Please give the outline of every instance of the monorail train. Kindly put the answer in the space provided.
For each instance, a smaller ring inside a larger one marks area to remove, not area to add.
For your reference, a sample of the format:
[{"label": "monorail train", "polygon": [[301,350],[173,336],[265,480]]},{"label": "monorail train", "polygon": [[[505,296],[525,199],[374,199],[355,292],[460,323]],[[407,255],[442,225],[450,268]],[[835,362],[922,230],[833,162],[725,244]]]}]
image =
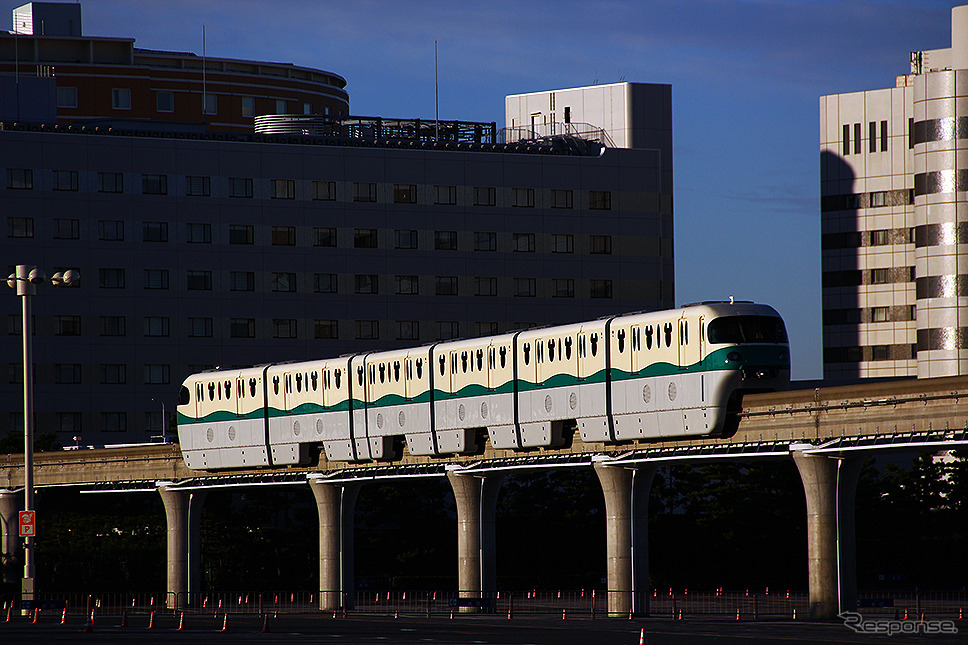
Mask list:
[{"label": "monorail train", "polygon": [[586,322],[412,348],[194,374],[184,381],[178,401],[178,437],[188,468],[205,470],[312,463],[324,451],[329,461],[387,460],[399,456],[404,445],[412,456],[480,452],[487,440],[495,450],[561,446],[568,428],[578,432],[585,443],[728,435],[741,392],[777,389],[790,380],[790,355],[784,323],[773,307],[749,302],[708,302],[668,311],[623,315]]}]

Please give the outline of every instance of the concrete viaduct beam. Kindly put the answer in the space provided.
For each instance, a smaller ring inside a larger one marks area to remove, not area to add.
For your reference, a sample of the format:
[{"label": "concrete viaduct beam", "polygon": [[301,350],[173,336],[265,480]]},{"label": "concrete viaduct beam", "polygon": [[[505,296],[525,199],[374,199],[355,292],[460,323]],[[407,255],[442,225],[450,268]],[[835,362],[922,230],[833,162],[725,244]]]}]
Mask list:
[{"label": "concrete viaduct beam", "polygon": [[863,461],[862,457],[844,457],[809,454],[796,449],[792,455],[800,473],[805,493],[807,512],[808,578],[810,611],[810,618],[832,619],[842,612],[856,609],[856,555],[854,514],[856,486]]},{"label": "concrete viaduct beam", "polygon": [[627,616],[631,612],[642,615],[649,615],[648,502],[651,486],[657,467],[654,463],[632,468],[595,463],[594,469],[602,487],[606,508],[607,604],[608,615],[615,617]]},{"label": "concrete viaduct beam", "polygon": [[353,609],[355,585],[354,564],[354,538],[353,533],[355,504],[362,483],[326,483],[323,479],[311,478],[309,482],[316,500],[319,525],[319,610]]},{"label": "concrete viaduct beam", "polygon": [[[457,512],[458,562],[458,578],[459,596],[463,598],[482,598],[496,590],[496,558],[495,515],[499,490],[504,478],[503,473],[486,474],[463,474],[450,470],[447,475],[454,493]],[[461,607],[461,611],[475,611],[474,607]]]},{"label": "concrete viaduct beam", "polygon": [[200,590],[200,516],[206,492],[197,490],[180,490],[169,482],[158,482],[157,486],[165,508],[167,521],[167,606],[174,609],[192,603]]}]

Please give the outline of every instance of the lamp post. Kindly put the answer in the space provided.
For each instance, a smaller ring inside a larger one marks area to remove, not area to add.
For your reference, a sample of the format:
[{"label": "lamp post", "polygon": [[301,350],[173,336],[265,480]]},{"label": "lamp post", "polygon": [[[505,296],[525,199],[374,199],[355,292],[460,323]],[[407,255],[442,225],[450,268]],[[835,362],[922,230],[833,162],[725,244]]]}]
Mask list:
[{"label": "lamp post", "polygon": [[[46,282],[46,276],[43,271],[33,266],[17,265],[15,273],[9,275],[7,283],[10,288],[16,289],[18,295],[22,297],[22,328],[23,350],[24,416],[24,510],[28,512],[33,510],[33,439],[34,431],[33,408],[32,345],[31,324],[31,305],[29,296],[36,295],[36,285]],[[22,595],[25,600],[32,599],[35,591],[33,536],[29,535],[24,538],[24,576],[22,584]],[[51,279],[53,286],[68,286],[80,279],[79,273],[72,269],[62,273],[57,271]]]}]

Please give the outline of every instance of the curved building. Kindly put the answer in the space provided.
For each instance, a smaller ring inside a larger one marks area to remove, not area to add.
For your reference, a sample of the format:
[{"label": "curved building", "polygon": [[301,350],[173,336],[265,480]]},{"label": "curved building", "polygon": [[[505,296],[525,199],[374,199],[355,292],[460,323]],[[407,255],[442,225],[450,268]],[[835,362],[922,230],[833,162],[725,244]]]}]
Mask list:
[{"label": "curved building", "polygon": [[[251,132],[256,114],[313,114],[342,116],[349,113],[345,78],[331,72],[281,63],[206,57],[193,53],[137,49],[133,38],[82,37],[80,4],[30,3],[13,10],[14,31],[0,33],[0,75],[9,75],[6,94],[11,94],[10,79],[48,79],[47,88],[58,122],[133,120],[153,121],[155,128],[167,122],[203,124],[209,130]],[[7,97],[8,105],[16,99],[20,115],[6,109],[6,118],[37,120],[36,100],[25,103],[23,97]],[[17,84],[18,93],[37,83]]]}]

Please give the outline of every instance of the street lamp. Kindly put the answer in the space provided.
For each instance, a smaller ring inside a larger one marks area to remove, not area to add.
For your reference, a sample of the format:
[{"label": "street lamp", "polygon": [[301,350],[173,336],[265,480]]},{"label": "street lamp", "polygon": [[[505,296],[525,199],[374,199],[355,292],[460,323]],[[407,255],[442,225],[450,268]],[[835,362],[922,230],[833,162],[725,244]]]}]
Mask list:
[{"label": "street lamp", "polygon": [[[31,306],[29,296],[36,295],[36,286],[45,282],[47,278],[43,271],[33,266],[17,265],[15,273],[8,277],[7,283],[10,288],[16,289],[18,295],[22,297],[22,317],[24,404],[24,510],[28,512],[33,510],[33,438],[34,432],[33,409],[32,346],[31,325]],[[24,576],[22,586],[22,599],[32,599],[35,591],[33,536],[27,535],[24,542]],[[80,280],[80,274],[72,269],[62,273],[57,271],[50,280],[54,286],[68,286]]]}]

